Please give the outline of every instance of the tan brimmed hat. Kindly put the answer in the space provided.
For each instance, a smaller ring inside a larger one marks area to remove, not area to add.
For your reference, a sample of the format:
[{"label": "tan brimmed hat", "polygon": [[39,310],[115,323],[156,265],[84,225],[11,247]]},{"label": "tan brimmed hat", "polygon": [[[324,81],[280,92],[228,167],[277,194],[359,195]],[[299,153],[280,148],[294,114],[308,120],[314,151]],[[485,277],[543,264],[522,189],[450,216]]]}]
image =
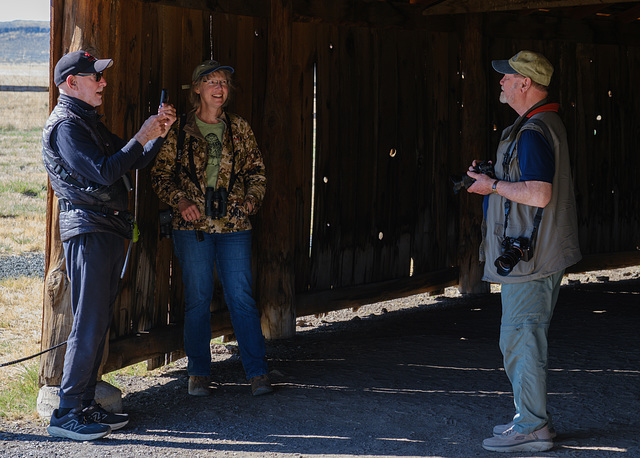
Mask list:
[{"label": "tan brimmed hat", "polygon": [[517,73],[525,77],[529,78],[533,81],[544,86],[549,86],[554,69],[551,63],[541,54],[530,51],[524,50],[519,52],[509,60],[496,60],[492,61],[492,67],[498,72],[504,74],[513,74]]}]

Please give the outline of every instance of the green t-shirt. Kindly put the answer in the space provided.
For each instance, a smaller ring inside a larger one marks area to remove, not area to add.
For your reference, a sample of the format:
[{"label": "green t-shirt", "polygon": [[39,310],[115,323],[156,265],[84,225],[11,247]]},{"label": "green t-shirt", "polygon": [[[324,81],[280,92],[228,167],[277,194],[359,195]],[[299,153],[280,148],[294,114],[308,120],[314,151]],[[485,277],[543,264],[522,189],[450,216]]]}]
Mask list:
[{"label": "green t-shirt", "polygon": [[223,122],[212,124],[207,123],[201,120],[196,115],[196,123],[202,134],[208,143],[209,147],[209,156],[206,169],[207,187],[217,188],[217,180],[220,168],[223,147],[222,142],[225,126]]}]

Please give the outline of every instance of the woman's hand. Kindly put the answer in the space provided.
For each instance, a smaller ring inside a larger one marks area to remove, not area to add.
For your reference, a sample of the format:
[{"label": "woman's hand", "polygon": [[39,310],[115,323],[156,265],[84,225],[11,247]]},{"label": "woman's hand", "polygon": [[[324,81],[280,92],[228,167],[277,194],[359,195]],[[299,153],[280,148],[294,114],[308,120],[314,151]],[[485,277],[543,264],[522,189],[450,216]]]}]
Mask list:
[{"label": "woman's hand", "polygon": [[255,200],[255,199],[256,198],[251,195],[247,195],[244,202],[244,207],[247,212],[248,215],[253,215],[257,212],[257,208],[258,206]]},{"label": "woman's hand", "polygon": [[185,221],[194,221],[200,219],[201,214],[196,204],[189,200],[183,197],[178,204],[178,209],[181,215]]}]

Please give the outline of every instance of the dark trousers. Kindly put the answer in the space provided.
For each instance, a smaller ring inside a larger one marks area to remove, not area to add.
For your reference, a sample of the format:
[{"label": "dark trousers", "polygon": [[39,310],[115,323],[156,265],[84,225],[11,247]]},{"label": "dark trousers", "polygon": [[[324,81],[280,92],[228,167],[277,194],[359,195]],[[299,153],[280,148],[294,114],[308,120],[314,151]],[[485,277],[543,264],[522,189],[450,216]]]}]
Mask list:
[{"label": "dark trousers", "polygon": [[73,320],[72,330],[68,337],[60,391],[60,408],[78,408],[83,401],[89,401],[94,398],[98,372],[101,362],[106,341],[113,314],[113,305],[117,297],[120,277],[124,261],[124,238],[108,233],[90,233],[77,236],[63,243],[71,289]]}]

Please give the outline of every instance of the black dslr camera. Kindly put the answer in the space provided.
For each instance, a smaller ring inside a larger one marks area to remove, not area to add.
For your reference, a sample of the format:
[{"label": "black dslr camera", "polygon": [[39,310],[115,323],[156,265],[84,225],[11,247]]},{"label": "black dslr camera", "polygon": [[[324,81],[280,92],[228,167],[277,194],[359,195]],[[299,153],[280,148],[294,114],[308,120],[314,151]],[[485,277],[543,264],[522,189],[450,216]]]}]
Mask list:
[{"label": "black dslr camera", "polygon": [[497,258],[494,263],[497,269],[497,273],[502,276],[506,276],[509,275],[517,263],[521,260],[527,262],[533,257],[533,248],[528,238],[522,237],[515,238],[511,237],[506,237],[502,244],[502,255]]},{"label": "black dslr camera", "polygon": [[171,238],[172,234],[172,209],[159,210],[159,238]]},{"label": "black dslr camera", "polygon": [[[454,194],[457,194],[460,190],[464,189],[468,189],[476,180],[472,178],[465,173],[465,174],[460,177],[451,176],[451,179],[453,183],[453,188]],[[487,161],[482,161],[475,166],[473,170],[474,172],[483,174],[487,175],[492,178],[496,178],[495,173],[494,165]]]},{"label": "black dslr camera", "polygon": [[215,189],[207,186],[205,196],[205,215],[214,219],[218,219],[227,215],[227,205],[228,191],[224,188]]}]

